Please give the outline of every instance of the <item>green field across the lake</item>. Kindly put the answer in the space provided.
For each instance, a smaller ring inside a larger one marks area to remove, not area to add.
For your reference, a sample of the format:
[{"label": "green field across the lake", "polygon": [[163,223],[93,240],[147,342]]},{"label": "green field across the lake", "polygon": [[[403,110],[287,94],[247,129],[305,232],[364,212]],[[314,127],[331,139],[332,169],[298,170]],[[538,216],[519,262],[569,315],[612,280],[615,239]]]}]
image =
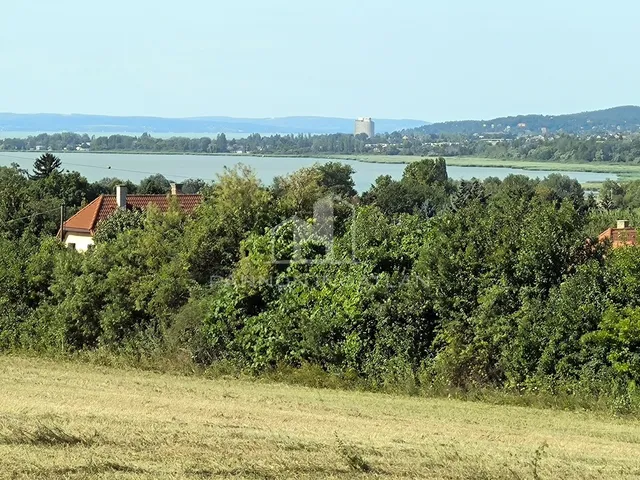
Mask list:
[{"label": "green field across the lake", "polygon": [[[613,173],[626,178],[640,178],[640,165],[601,163],[573,163],[528,161],[513,159],[508,160],[476,157],[445,157],[448,165],[466,167],[492,167],[513,168],[536,171],[561,171],[607,173]],[[343,160],[349,160],[373,163],[389,163],[398,164],[409,163],[419,160],[424,157],[417,156],[367,155],[332,155],[327,158]]]}]

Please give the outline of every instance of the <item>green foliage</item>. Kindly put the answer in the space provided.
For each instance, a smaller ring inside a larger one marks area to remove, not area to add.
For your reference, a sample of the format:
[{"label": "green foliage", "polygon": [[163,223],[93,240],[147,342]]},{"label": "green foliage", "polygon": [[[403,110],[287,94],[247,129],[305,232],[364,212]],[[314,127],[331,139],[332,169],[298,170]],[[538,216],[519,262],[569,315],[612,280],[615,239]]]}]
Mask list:
[{"label": "green foliage", "polygon": [[356,195],[355,184],[352,177],[355,172],[351,166],[342,164],[335,162],[328,162],[317,166],[318,171],[321,173],[320,185],[332,193],[342,197],[352,197]]},{"label": "green foliage", "polygon": [[605,312],[599,330],[592,333],[586,337],[585,341],[601,347],[608,352],[607,359],[611,364],[614,370],[624,378],[636,384],[640,381],[640,309],[636,307],[629,307],[622,309],[612,307]]},{"label": "green foliage", "polygon": [[478,202],[485,205],[487,198],[484,186],[477,180],[475,179],[471,181],[462,180],[457,187],[457,189],[451,197],[451,207],[453,211],[457,211],[469,205],[474,202]]},{"label": "green foliage", "polygon": [[191,283],[185,265],[177,254],[181,248],[185,219],[182,213],[175,209],[164,215],[149,209],[143,230],[124,232],[111,240],[97,245],[84,255],[66,250],[54,257],[51,277],[48,282],[51,295],[39,304],[31,316],[28,346],[41,349],[64,351],[100,346],[116,347],[135,335],[145,332],[161,332],[170,322],[173,316],[188,300]]},{"label": "green foliage", "polygon": [[127,181],[114,177],[105,177],[94,184],[93,187],[96,190],[97,194],[114,194],[117,186],[122,186],[126,187],[128,194],[136,194],[139,186],[128,180]]},{"label": "green foliage", "polygon": [[546,295],[553,285],[557,285],[572,266],[573,257],[584,241],[581,233],[582,219],[571,204],[565,202],[558,209],[552,204],[543,205],[532,210],[523,221],[527,228],[523,228],[515,274],[520,283],[527,286],[529,294],[536,295]]},{"label": "green foliage", "polygon": [[66,204],[70,213],[84,202],[94,199],[95,192],[87,180],[76,172],[68,173],[62,173],[55,171],[47,176],[36,180],[29,178],[27,174],[15,166],[9,168],[0,166],[0,237],[16,239],[24,235],[38,236],[55,234],[60,226],[60,206]]},{"label": "green foliage", "polygon": [[[620,216],[640,222],[638,211],[594,208],[576,182],[557,174],[540,181],[514,175],[502,180],[451,182],[443,160],[425,159],[409,165],[400,181],[381,176],[360,203],[353,191],[352,169],[333,163],[312,166],[274,180],[267,188],[243,165],[225,171],[211,186],[195,180],[192,185],[204,193],[204,202],[191,217],[184,214],[174,201],[166,214],[150,207],[146,212],[119,211],[99,225],[94,248],[82,254],[67,249],[54,238],[57,212],[34,221],[28,213],[64,202],[76,208],[118,180],[92,185],[77,174],[55,172],[36,181],[15,167],[0,169],[0,350],[27,349],[67,354],[80,351],[119,352],[140,365],[145,358],[177,358],[176,364],[224,365],[233,370],[267,374],[300,368],[300,377],[320,370],[323,386],[333,377],[341,384],[392,391],[458,392],[491,388],[525,395],[541,393],[572,397],[617,399],[613,408],[621,412],[633,407],[640,366],[640,250],[634,247],[612,250],[593,238]],[[142,191],[168,187],[160,175],[143,181]],[[323,224],[318,213],[329,204],[333,209],[332,230]]]},{"label": "green foliage", "polygon": [[118,209],[115,213],[106,219],[101,221],[97,226],[96,232],[94,236],[94,242],[101,243],[115,239],[118,235],[126,231],[131,230],[139,229],[143,228],[145,220],[145,213],[140,210],[126,210]]},{"label": "green foliage", "polygon": [[545,341],[546,345],[541,345],[540,356],[537,360],[537,370],[540,375],[565,381],[578,378],[582,370],[593,358],[593,352],[583,346],[582,340],[584,336],[597,329],[606,306],[605,286],[602,266],[596,261],[592,261],[579,267],[576,273],[553,290],[545,310],[545,319],[538,325],[536,335]]},{"label": "green foliage", "polygon": [[262,185],[252,170],[245,166],[239,165],[221,174],[196,213],[194,221],[188,224],[185,234],[185,249],[183,254],[192,274],[197,281],[203,284],[209,282],[212,277],[223,277],[229,274],[234,264],[239,258],[240,243],[250,232],[259,232],[267,226],[272,215],[271,210],[272,199],[270,194]]},{"label": "green foliage", "polygon": [[555,173],[548,176],[540,182],[537,188],[537,194],[550,202],[555,201],[560,203],[566,200],[570,201],[576,209],[584,205],[585,201],[585,194],[579,182],[564,175]]},{"label": "green foliage", "polygon": [[204,180],[198,179],[188,179],[182,182],[182,193],[187,194],[199,194],[203,192],[206,188],[207,184]]},{"label": "green foliage", "polygon": [[315,203],[329,193],[322,182],[328,181],[322,171],[317,167],[303,168],[285,177],[275,177],[272,189],[274,195],[276,199],[276,206],[278,214],[282,219],[289,218],[296,216],[301,219],[305,219],[313,217]]},{"label": "green foliage", "polygon": [[621,248],[614,251],[609,254],[607,264],[606,277],[609,287],[608,292],[608,296],[613,305],[621,307],[633,307],[640,306],[640,252],[635,248]]},{"label": "green foliage", "polygon": [[436,159],[424,159],[418,162],[411,163],[406,167],[402,178],[405,182],[425,185],[429,185],[439,183],[441,184],[446,182],[448,178],[446,167],[446,163],[444,158],[440,158]]},{"label": "green foliage", "polygon": [[138,193],[143,194],[165,194],[169,193],[170,189],[170,181],[166,179],[163,175],[159,174],[155,174],[148,177],[142,180],[138,189]]},{"label": "green foliage", "polygon": [[60,159],[54,155],[50,153],[45,153],[34,162],[33,172],[32,177],[36,179],[43,179],[48,177],[55,172],[59,172],[62,164]]},{"label": "green foliage", "polygon": [[446,164],[443,158],[436,159],[424,159],[407,165],[401,181],[395,181],[389,176],[383,176],[378,178],[370,190],[363,195],[363,203],[376,205],[387,215],[406,213],[419,213],[428,218],[432,217],[447,207],[450,201],[449,196],[453,189],[446,172]]},{"label": "green foliage", "polygon": [[608,211],[622,208],[624,203],[624,188],[618,183],[608,178],[602,185],[599,191],[599,198],[601,206]]},{"label": "green foliage", "polygon": [[[89,138],[86,134],[69,133],[0,139],[0,150],[13,151],[30,151],[42,147],[55,151],[82,149],[96,152],[113,151],[129,152],[222,153],[239,151],[259,155],[315,155],[324,157],[329,154],[388,156],[402,155],[419,157],[468,156],[514,160],[571,163],[635,163],[640,156],[640,136],[638,132],[637,115],[633,114],[633,123],[618,121],[612,124],[600,124],[600,135],[593,131],[597,124],[590,117],[588,127],[583,130],[577,129],[575,124],[565,125],[564,130],[553,135],[540,135],[542,128],[547,128],[559,118],[544,117],[543,126],[536,117],[537,127],[531,124],[532,119],[519,117],[528,126],[524,131],[513,123],[517,117],[495,121],[496,129],[488,128],[483,121],[477,135],[466,127],[479,122],[458,122],[433,125],[411,130],[379,134],[372,138],[347,134],[310,135],[298,134],[263,136],[254,133],[245,138],[227,139],[223,133],[214,138],[188,138],[184,137],[156,138],[146,133],[139,136],[115,135]],[[507,124],[512,124],[512,130],[504,130]]]},{"label": "green foliage", "polygon": [[228,150],[228,143],[226,137],[224,133],[222,133],[217,136],[215,143],[215,151],[218,153],[226,153]]}]

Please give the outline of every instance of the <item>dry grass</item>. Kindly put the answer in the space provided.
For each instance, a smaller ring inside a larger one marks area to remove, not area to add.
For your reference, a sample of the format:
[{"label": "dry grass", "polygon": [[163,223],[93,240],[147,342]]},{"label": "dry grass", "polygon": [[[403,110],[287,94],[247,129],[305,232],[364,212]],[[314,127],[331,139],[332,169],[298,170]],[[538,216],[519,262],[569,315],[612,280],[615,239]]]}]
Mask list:
[{"label": "dry grass", "polygon": [[81,478],[155,479],[251,478],[256,479],[303,478],[411,478],[480,479],[637,478],[640,474],[640,422],[584,413],[549,411],[446,400],[399,397],[377,394],[313,389],[230,379],[214,380],[99,367],[78,363],[68,363],[0,356],[0,478],[76,479]]}]

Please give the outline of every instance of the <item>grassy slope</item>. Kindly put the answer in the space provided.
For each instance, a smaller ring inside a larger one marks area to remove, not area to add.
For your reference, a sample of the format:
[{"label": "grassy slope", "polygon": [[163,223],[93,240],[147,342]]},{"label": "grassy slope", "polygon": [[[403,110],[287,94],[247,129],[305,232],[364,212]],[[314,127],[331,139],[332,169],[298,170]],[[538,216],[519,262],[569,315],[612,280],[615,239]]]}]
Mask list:
[{"label": "grassy slope", "polygon": [[323,390],[235,380],[211,380],[96,367],[90,365],[0,356],[0,478],[117,478],[121,479],[202,478],[446,478],[450,479],[633,478],[640,472],[640,429],[637,421],[599,417],[592,414],[548,411],[445,400],[423,399],[341,391]]}]

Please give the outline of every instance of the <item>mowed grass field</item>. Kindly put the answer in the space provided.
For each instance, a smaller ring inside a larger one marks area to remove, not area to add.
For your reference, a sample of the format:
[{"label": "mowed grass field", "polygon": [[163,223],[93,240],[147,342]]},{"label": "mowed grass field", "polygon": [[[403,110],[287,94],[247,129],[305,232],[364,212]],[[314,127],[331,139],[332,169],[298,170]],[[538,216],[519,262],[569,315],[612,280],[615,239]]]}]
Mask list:
[{"label": "mowed grass field", "polygon": [[152,479],[210,478],[299,479],[331,478],[534,479],[623,479],[640,477],[640,422],[586,413],[550,411],[455,401],[306,388],[245,380],[184,377],[130,370],[118,370],[81,363],[62,362],[16,357],[0,357],[0,478],[76,479],[81,478]]}]

